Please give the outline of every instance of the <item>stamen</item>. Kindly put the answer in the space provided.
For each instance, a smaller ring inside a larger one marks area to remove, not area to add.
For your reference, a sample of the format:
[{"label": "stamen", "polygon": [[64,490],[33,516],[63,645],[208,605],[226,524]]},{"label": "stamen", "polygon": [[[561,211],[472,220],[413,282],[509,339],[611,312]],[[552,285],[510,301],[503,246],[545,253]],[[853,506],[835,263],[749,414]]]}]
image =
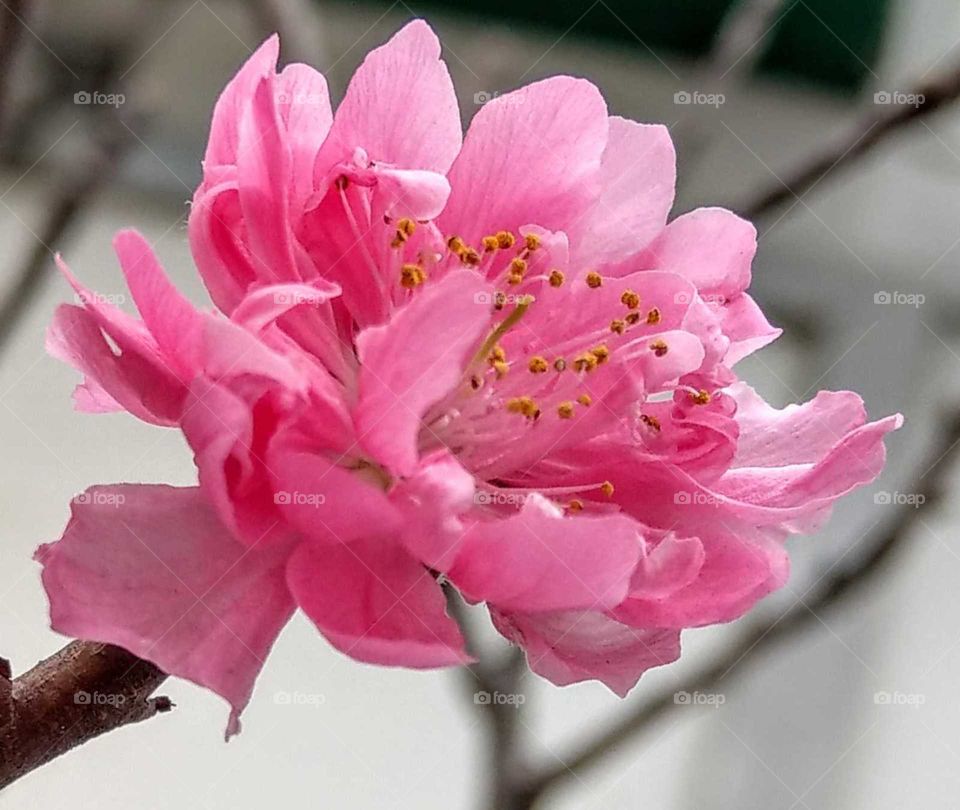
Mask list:
[{"label": "stamen", "polygon": [[474,248],[467,246],[459,253],[459,257],[462,263],[465,265],[473,267],[477,266],[480,262],[481,258],[479,253]]},{"label": "stamen", "polygon": [[652,342],[649,347],[657,357],[661,357],[668,353],[668,345],[662,340],[659,339]]},{"label": "stamen", "polygon": [[530,372],[535,373],[546,373],[549,367],[546,359],[541,356],[535,356],[530,358],[528,365]]},{"label": "stamen", "polygon": [[496,361],[491,364],[496,374],[497,379],[501,379],[507,374],[509,370],[509,366],[506,362],[502,361]]},{"label": "stamen", "polygon": [[609,481],[605,481],[601,486],[600,489],[607,497],[611,497],[614,493],[615,489],[613,484]]},{"label": "stamen", "polygon": [[577,397],[577,402],[585,407],[589,407],[592,403],[592,398],[588,394],[584,393]]},{"label": "stamen", "polygon": [[511,247],[515,244],[515,237],[510,231],[499,231],[496,235],[498,246],[502,249],[507,249]]},{"label": "stamen", "polygon": [[527,250],[531,251],[535,251],[541,244],[540,240],[538,236],[532,233],[525,235],[525,243]]},{"label": "stamen", "polygon": [[630,309],[634,310],[638,308],[641,300],[640,295],[632,290],[625,290],[621,296],[621,302]]},{"label": "stamen", "polygon": [[574,499],[569,502],[567,507],[570,512],[581,512],[583,509],[583,502],[578,499]]},{"label": "stamen", "polygon": [[587,286],[593,289],[599,288],[602,284],[602,277],[595,271],[591,271],[587,273],[586,280]]},{"label": "stamen", "polygon": [[517,323],[535,300],[532,295],[524,295],[518,301],[514,309],[504,320],[500,322],[483,343],[471,362],[474,363],[485,357],[496,346],[499,339]]},{"label": "stamen", "polygon": [[653,325],[658,324],[661,320],[661,313],[658,308],[654,307],[648,312],[647,316],[646,321],[648,325]]},{"label": "stamen", "polygon": [[609,359],[610,350],[607,346],[602,344],[590,350],[590,354],[595,358],[596,358],[597,364],[601,364],[605,362]]},{"label": "stamen", "polygon": [[496,250],[499,245],[497,237],[494,235],[483,236],[481,241],[485,251],[490,252]]},{"label": "stamen", "polygon": [[705,405],[709,403],[711,399],[710,393],[704,389],[700,389],[697,393],[691,393],[690,397],[693,402],[698,405]]},{"label": "stamen", "polygon": [[556,358],[553,364],[554,369],[558,372],[561,372],[565,370],[567,366],[565,358]]},{"label": "stamen", "polygon": [[574,414],[574,403],[567,401],[559,403],[557,410],[558,416],[562,419],[570,419]]},{"label": "stamen", "polygon": [[654,416],[645,414],[641,414],[641,421],[650,428],[657,432],[661,431],[661,424],[658,418]]},{"label": "stamen", "polygon": [[610,328],[611,332],[618,334],[623,334],[625,330],[626,326],[625,321],[620,319],[615,319],[611,321]]},{"label": "stamen", "polygon": [[422,284],[428,278],[421,265],[411,263],[402,265],[400,283],[405,289],[413,289]]},{"label": "stamen", "polygon": [[560,270],[554,269],[550,271],[549,278],[549,283],[551,287],[558,288],[563,285],[565,278],[564,274]]},{"label": "stamen", "polygon": [[590,352],[579,355],[574,361],[574,368],[579,372],[589,372],[595,369],[600,361]]},{"label": "stamen", "polygon": [[522,396],[509,399],[506,404],[506,408],[508,412],[521,414],[528,418],[535,418],[539,415],[540,411],[535,402],[530,396]]},{"label": "stamen", "polygon": [[640,312],[631,312],[626,315],[625,320],[627,324],[631,326],[635,325],[639,322],[640,318]]}]

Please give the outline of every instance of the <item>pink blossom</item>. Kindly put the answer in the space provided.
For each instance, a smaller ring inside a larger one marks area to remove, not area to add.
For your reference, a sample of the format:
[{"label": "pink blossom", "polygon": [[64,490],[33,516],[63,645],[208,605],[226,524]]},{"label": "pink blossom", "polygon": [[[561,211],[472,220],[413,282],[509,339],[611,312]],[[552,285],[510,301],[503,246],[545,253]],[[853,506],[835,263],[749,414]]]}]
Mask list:
[{"label": "pink blossom", "polygon": [[435,35],[417,20],[367,57],[333,116],[322,75],[301,64],[276,72],[278,42],[270,38],[247,62],[219,99],[188,229],[194,258],[219,312],[199,311],[172,287],[143,237],[124,231],[114,245],[141,319],[133,318],[88,291],[62,266],[84,304],[60,306],[49,333],[49,350],[84,373],[75,404],[86,412],[126,410],[146,421],[183,430],[198,467],[198,487],[123,484],[95,488],[75,504],[63,538],[37,552],[57,631],[121,645],[168,671],[213,689],[232,703],[231,732],[278,631],[299,606],[334,647],[359,660],[414,668],[468,661],[459,629],[446,613],[440,574],[472,602],[487,602],[497,629],[526,650],[531,668],[559,685],[596,678],[623,696],[647,668],[676,659],[681,629],[735,619],[788,578],[787,535],[820,527],[835,499],[876,478],[884,465],[883,435],[901,424],[898,416],[869,423],[859,396],[824,392],[806,404],[775,410],[735,376],[733,364],[778,337],[747,292],[756,245],[755,228],[729,211],[705,207],[667,222],[675,185],[675,155],[667,129],[609,116],[600,92],[585,80],[561,76],[497,97],[478,110],[463,140],[456,98]]}]

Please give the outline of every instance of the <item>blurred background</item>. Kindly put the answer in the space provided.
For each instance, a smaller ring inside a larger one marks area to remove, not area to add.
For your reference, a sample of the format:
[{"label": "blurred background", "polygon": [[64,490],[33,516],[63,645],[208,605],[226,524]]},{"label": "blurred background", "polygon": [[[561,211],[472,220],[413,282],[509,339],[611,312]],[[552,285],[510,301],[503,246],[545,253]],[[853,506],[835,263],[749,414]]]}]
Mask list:
[{"label": "blurred background", "polygon": [[[436,28],[460,97],[464,123],[494,95],[557,72],[588,77],[602,89],[612,113],[671,127],[680,155],[677,212],[716,203],[756,217],[760,238],[752,292],[785,336],[737,369],[776,405],[807,399],[819,388],[856,389],[876,417],[900,410],[907,425],[888,440],[891,463],[879,482],[845,501],[819,536],[791,540],[795,569],[788,587],[734,625],[687,632],[682,662],[647,674],[625,703],[595,683],[560,689],[526,676],[521,736],[537,760],[561,764],[574,741],[683,680],[804,601],[822,577],[856,567],[881,527],[936,475],[949,489],[936,510],[915,510],[897,561],[850,605],[816,614],[788,643],[744,657],[718,679],[709,702],[679,704],[592,768],[579,771],[543,800],[545,808],[741,809],[955,808],[960,789],[960,611],[957,476],[942,468],[944,414],[960,408],[960,105],[919,116],[918,87],[960,93],[960,6],[953,0],[625,0],[365,2],[174,0],[0,1],[0,215],[0,650],[20,673],[65,643],[50,630],[33,549],[60,534],[72,495],[99,481],[194,483],[192,458],[177,432],[154,429],[126,416],[82,416],[70,408],[75,373],[44,355],[43,334],[54,307],[71,296],[53,272],[52,252],[60,250],[87,285],[129,306],[109,241],[119,227],[136,226],[152,241],[175,282],[197,302],[207,302],[186,248],[185,221],[214,101],[234,71],[271,30],[282,30],[284,61],[306,61],[326,73],[336,100],[363,55],[416,15]],[[0,797],[0,807],[193,809],[230,807],[473,808],[486,779],[482,719],[449,673],[419,673],[367,667],[341,657],[299,616],[285,630],[258,683],[240,738],[223,745],[226,705],[207,692],[176,680],[164,686],[179,707],[170,715],[108,735],[21,780]],[[812,184],[797,182],[819,157]]]}]

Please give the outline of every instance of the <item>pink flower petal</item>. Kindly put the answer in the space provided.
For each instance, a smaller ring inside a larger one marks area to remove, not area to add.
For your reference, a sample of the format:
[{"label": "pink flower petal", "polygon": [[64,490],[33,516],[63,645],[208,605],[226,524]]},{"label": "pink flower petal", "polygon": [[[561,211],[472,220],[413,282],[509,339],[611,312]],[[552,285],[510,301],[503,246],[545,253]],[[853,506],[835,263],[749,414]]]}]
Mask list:
[{"label": "pink flower petal", "polygon": [[307,542],[300,546],[289,561],[287,578],[297,603],[334,647],[357,660],[386,665],[425,668],[462,664],[469,661],[458,626],[445,612],[445,599],[440,587],[426,569],[388,538],[378,537],[347,544],[325,545]]},{"label": "pink flower petal", "polygon": [[294,605],[284,580],[284,566],[290,550],[286,544],[266,543],[252,550],[236,542],[195,488],[179,489],[157,485],[118,485],[92,488],[73,501],[72,516],[60,541],[40,548],[35,558],[43,565],[43,582],[49,598],[53,629],[70,636],[119,645],[173,675],[183,677],[216,692],[232,704],[228,735],[239,730],[238,718],[250,697],[255,680],[279,631],[291,616]]},{"label": "pink flower petal", "polygon": [[652,241],[666,225],[667,217],[673,202],[676,179],[676,154],[667,128],[660,125],[646,125],[614,116],[609,119],[609,139],[603,153],[598,178],[601,192],[584,215],[573,223],[570,234],[571,242],[576,248],[574,263],[596,267],[624,260]]},{"label": "pink flower petal", "polygon": [[680,633],[676,630],[638,630],[619,623],[601,613],[564,612],[535,614],[505,613],[495,611],[491,613],[498,630],[506,637],[524,648],[530,669],[557,685],[562,686],[589,680],[599,680],[621,697],[625,697],[646,670],[676,661],[680,654]]},{"label": "pink flower petal", "polygon": [[449,392],[460,380],[471,351],[475,350],[489,320],[488,303],[492,295],[487,284],[476,274],[468,271],[456,271],[435,283],[429,283],[385,325],[370,328],[360,334],[356,342],[361,364],[356,421],[361,443],[373,457],[400,475],[411,474],[417,463],[417,441],[421,418],[428,408]]},{"label": "pink flower petal", "polygon": [[518,515],[504,519],[477,523],[464,534],[454,563],[448,574],[452,582],[471,600],[486,601],[503,610],[531,612],[577,609],[602,609],[615,606],[626,596],[631,578],[639,559],[641,541],[636,522],[624,515],[563,517],[562,512],[541,496],[531,494]]},{"label": "pink flower petal", "polygon": [[565,230],[586,208],[599,190],[598,170],[607,140],[608,126],[606,106],[596,86],[584,80],[559,75],[490,100],[474,115],[461,151],[448,175],[453,192],[439,223],[444,233],[457,235],[476,246],[482,236],[502,230],[514,231],[531,222],[551,230]]},{"label": "pink flower petal", "polygon": [[422,169],[446,173],[460,148],[462,138],[459,110],[454,89],[446,66],[440,58],[440,42],[427,24],[421,20],[413,20],[384,45],[370,52],[356,72],[336,113],[330,133],[317,158],[314,178],[319,183],[333,165],[352,155],[355,147],[362,147],[373,161],[401,168]]}]

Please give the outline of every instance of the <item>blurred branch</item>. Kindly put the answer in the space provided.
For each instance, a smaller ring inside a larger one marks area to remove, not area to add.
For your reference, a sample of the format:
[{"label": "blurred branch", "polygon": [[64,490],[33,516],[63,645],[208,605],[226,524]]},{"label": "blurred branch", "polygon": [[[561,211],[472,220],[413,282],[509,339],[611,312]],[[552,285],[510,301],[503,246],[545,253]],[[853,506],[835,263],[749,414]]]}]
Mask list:
[{"label": "blurred branch", "polygon": [[173,705],[167,697],[148,698],[167,676],[156,667],[117,647],[89,642],[74,641],[18,678],[10,680],[9,664],[0,668],[0,788],[93,738],[120,727],[145,720],[172,709]]},{"label": "blurred branch", "polygon": [[917,104],[884,105],[874,104],[874,110],[835,143],[825,148],[786,179],[779,182],[773,187],[760,193],[743,208],[743,215],[749,219],[756,220],[769,215],[786,203],[797,200],[836,168],[847,168],[888,138],[911,124],[919,121],[954,102],[960,97],[960,63],[929,81],[918,84],[907,95],[914,95],[918,100]]},{"label": "blurred branch", "polygon": [[897,554],[902,553],[905,540],[922,514],[934,505],[942,493],[943,481],[948,468],[947,457],[956,452],[960,443],[960,407],[945,419],[942,434],[919,469],[933,468],[920,479],[925,482],[919,492],[925,498],[922,509],[910,503],[899,506],[885,525],[873,532],[866,544],[868,553],[848,570],[822,576],[811,590],[815,592],[811,599],[802,599],[778,619],[751,632],[719,660],[698,672],[674,688],[648,699],[627,714],[569,752],[558,757],[560,765],[546,767],[533,778],[526,791],[533,797],[531,807],[546,793],[568,779],[597,764],[606,755],[632,741],[676,708],[675,699],[676,692],[711,692],[737,666],[742,673],[744,664],[758,661],[758,653],[771,651],[776,644],[795,639],[811,626],[817,626],[821,612],[850,607],[857,595],[889,569]]},{"label": "blurred branch", "polygon": [[29,12],[29,0],[3,0],[0,4],[0,134],[2,134],[5,125],[13,76],[13,63],[24,28],[24,20]]},{"label": "blurred branch", "polygon": [[300,62],[315,63],[320,41],[320,30],[317,7],[306,0],[254,0],[248,5],[258,27],[266,34],[279,33],[281,40],[282,55],[285,62]]}]

